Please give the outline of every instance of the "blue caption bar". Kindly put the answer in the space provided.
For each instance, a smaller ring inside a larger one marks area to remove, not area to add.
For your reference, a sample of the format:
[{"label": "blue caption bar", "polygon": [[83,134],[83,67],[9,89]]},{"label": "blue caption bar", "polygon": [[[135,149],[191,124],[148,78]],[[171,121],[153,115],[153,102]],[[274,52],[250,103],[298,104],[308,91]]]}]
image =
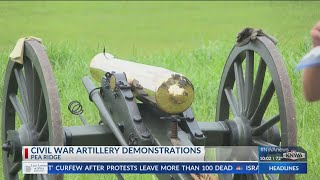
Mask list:
[{"label": "blue caption bar", "polygon": [[65,162],[48,162],[48,174],[85,174],[98,173],[103,174],[114,173],[145,174],[154,173],[158,174],[165,173],[203,173],[226,174],[256,174],[260,173],[283,174],[290,174],[307,173],[307,163],[281,162],[268,163],[248,162],[186,162],[182,163],[166,162],[158,162],[154,163],[146,162],[122,162],[116,163],[112,162],[108,163],[94,162],[87,163]]},{"label": "blue caption bar", "polygon": [[133,174],[137,173],[142,174],[157,173],[155,174],[168,173],[211,173],[224,174],[222,173],[230,174],[228,173],[237,174],[254,174],[258,173],[258,162],[247,162],[225,163],[193,163],[170,163],[166,162],[156,163],[145,163],[141,162],[137,163],[129,163],[125,162],[115,163],[82,163],[66,162],[62,163],[54,162],[49,162],[48,165],[48,174],[64,174],[101,173],[126,173]]}]

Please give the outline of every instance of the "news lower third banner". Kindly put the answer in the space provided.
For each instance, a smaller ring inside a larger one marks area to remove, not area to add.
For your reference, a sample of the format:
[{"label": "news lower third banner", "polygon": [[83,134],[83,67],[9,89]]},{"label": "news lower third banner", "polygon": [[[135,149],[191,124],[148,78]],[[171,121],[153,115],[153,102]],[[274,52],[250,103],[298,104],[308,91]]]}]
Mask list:
[{"label": "news lower third banner", "polygon": [[268,147],[260,146],[256,147],[250,146],[246,147],[240,146],[218,147],[190,146],[24,146],[22,153],[23,160],[22,165],[22,172],[25,174],[80,174],[115,173],[146,174],[153,173],[157,174],[192,173],[200,174],[204,173],[223,174],[296,174],[307,173],[307,155],[306,151],[299,147]]}]

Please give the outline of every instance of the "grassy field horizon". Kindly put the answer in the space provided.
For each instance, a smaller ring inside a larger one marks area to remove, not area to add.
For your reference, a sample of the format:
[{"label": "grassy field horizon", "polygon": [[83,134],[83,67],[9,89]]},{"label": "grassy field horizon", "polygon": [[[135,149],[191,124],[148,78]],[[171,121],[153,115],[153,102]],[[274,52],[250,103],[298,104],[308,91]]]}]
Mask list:
[{"label": "grassy field horizon", "polygon": [[133,55],[149,55],[167,50],[191,50],[202,45],[207,40],[228,42],[232,46],[238,32],[245,27],[261,28],[278,39],[280,43],[288,47],[295,47],[297,42],[304,41],[311,27],[317,20],[319,16],[318,6],[319,2],[212,2],[125,2],[120,2],[0,2],[0,30],[1,36],[0,49],[12,48],[18,38],[26,36],[34,36],[43,38],[44,42],[63,43],[69,43],[84,50],[88,48],[101,48],[105,46],[107,50],[121,57],[128,58]]},{"label": "grassy field horizon", "polygon": [[[63,125],[68,126],[81,125],[80,120],[68,112],[67,106],[71,101],[76,99],[80,101],[85,109],[84,115],[90,124],[98,124],[99,113],[89,99],[80,79],[89,74],[88,64],[94,55],[101,52],[105,46],[106,51],[120,58],[162,67],[184,74],[193,82],[196,92],[196,96],[192,107],[198,120],[215,120],[217,94],[222,71],[228,55],[235,43],[237,33],[245,27],[261,28],[278,40],[277,46],[283,56],[291,82],[297,117],[298,145],[307,150],[308,154],[308,175],[297,175],[298,179],[306,179],[315,180],[320,178],[320,146],[318,142],[320,133],[319,103],[307,103],[302,96],[300,72],[294,71],[295,67],[305,53],[310,50],[309,30],[320,19],[319,2],[195,2],[62,2],[0,2],[0,64],[0,87],[1,93],[3,88],[3,77],[10,52],[19,37],[34,36],[42,38],[45,45],[58,83]],[[66,175],[64,179],[116,179],[115,176],[103,175]],[[126,179],[155,179],[150,175],[126,175]],[[3,179],[2,168],[2,163],[0,163],[0,179]],[[0,94],[0,103],[2,103],[2,95]]]}]

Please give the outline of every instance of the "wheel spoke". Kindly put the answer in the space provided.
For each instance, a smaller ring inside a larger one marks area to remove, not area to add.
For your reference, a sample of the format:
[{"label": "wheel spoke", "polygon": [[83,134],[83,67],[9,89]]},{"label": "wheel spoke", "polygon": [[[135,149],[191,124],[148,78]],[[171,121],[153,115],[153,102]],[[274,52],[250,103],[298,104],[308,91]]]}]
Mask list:
[{"label": "wheel spoke", "polygon": [[43,180],[48,180],[48,175],[44,174],[41,174]]},{"label": "wheel spoke", "polygon": [[254,128],[253,127],[252,134],[252,135],[256,136],[261,135],[267,130],[273,126],[278,122],[280,121],[280,114],[279,114],[275,116],[271,119],[262,125],[258,126],[260,127]]},{"label": "wheel spoke", "polygon": [[24,174],[23,180],[32,180],[32,174],[26,174],[25,176]]},{"label": "wheel spoke", "polygon": [[264,114],[270,102],[275,91],[275,88],[273,82],[271,81],[260,103],[250,121],[252,126],[258,126],[260,125]]},{"label": "wheel spoke", "polygon": [[37,174],[35,175],[37,179],[38,180],[42,180],[42,174]]},{"label": "wheel spoke", "polygon": [[[44,106],[44,100],[43,102],[42,100],[43,96],[43,92],[41,88],[41,85],[40,80],[37,73],[35,68],[33,68],[33,80],[34,78],[33,85],[33,91],[32,95],[33,99],[33,114],[34,120],[33,118],[34,124],[38,124],[37,123],[39,119],[39,112],[41,112],[41,107]],[[42,102],[43,104],[41,104]]]},{"label": "wheel spoke", "polygon": [[41,146],[49,146],[49,141],[38,141],[38,144],[36,145]]},{"label": "wheel spoke", "polygon": [[48,175],[46,174],[34,174],[34,177],[36,177],[36,179],[41,180],[48,180]]},{"label": "wheel spoke", "polygon": [[46,140],[48,137],[48,121],[46,121],[39,134],[39,139],[38,137],[39,141],[41,141]]},{"label": "wheel spoke", "polygon": [[265,141],[261,139],[257,138],[253,139],[253,141],[254,145],[263,146],[275,146],[276,148],[276,145]]},{"label": "wheel spoke", "polygon": [[255,180],[264,180],[264,178],[263,174],[252,174],[252,179]]},{"label": "wheel spoke", "polygon": [[266,64],[265,63],[261,58],[260,61],[256,75],[255,83],[254,85],[250,99],[249,107],[247,111],[247,117],[251,118],[253,114],[255,110],[255,109],[259,103],[264,80],[266,68]]},{"label": "wheel spoke", "polygon": [[232,111],[235,116],[238,116],[239,115],[238,104],[236,101],[236,100],[232,91],[230,88],[225,88],[225,93],[227,98]]},{"label": "wheel spoke", "polygon": [[233,180],[247,180],[248,178],[249,177],[245,174],[234,174]]},{"label": "wheel spoke", "polygon": [[[28,105],[29,107],[28,98],[27,99],[28,95],[28,94],[26,86],[26,82],[22,71],[21,68],[15,68],[14,71],[15,75],[19,88],[20,95],[22,100],[23,106],[25,108],[25,112],[27,113],[29,108]],[[29,120],[29,114],[26,114],[27,120]]]},{"label": "wheel spoke", "polygon": [[267,176],[268,180],[277,180],[278,178],[276,174],[264,174]]},{"label": "wheel spoke", "polygon": [[30,121],[33,121],[34,116],[33,111],[34,111],[33,98],[33,84],[34,80],[33,75],[34,72],[33,71],[32,63],[31,63],[30,59],[26,58],[25,57],[23,66],[24,64],[25,79],[27,83],[26,84],[27,94],[27,98],[29,103],[28,106],[30,117]]},{"label": "wheel spoke", "polygon": [[238,101],[239,110],[240,114],[244,112],[244,81],[242,68],[241,63],[235,62],[234,65],[234,69],[236,84],[237,87]]},{"label": "wheel spoke", "polygon": [[21,169],[22,164],[20,163],[22,162],[17,162],[15,163],[11,166],[11,167],[9,171],[10,174],[13,175],[17,174]]},{"label": "wheel spoke", "polygon": [[234,174],[233,180],[241,180],[241,174]]},{"label": "wheel spoke", "polygon": [[36,131],[39,132],[42,128],[44,124],[44,121],[42,121],[46,119],[46,116],[45,101],[42,90],[40,93],[39,99],[38,110],[36,114],[37,114],[35,122],[36,122]]},{"label": "wheel spoke", "polygon": [[27,123],[27,120],[25,111],[18,98],[17,99],[17,95],[13,94],[11,94],[10,93],[9,98],[15,110],[18,115],[19,119],[21,120],[23,124]]},{"label": "wheel spoke", "polygon": [[[227,180],[231,180],[232,178],[232,174],[221,174],[220,176],[224,177],[221,179]],[[220,179],[220,178],[219,177],[219,179]]]},{"label": "wheel spoke", "polygon": [[246,66],[245,83],[245,111],[249,110],[248,109],[251,95],[253,86],[254,70],[254,52],[250,50],[246,51]]},{"label": "wheel spoke", "polygon": [[258,161],[258,156],[255,151],[252,150],[251,153],[251,157],[250,155],[249,160],[254,161]]}]

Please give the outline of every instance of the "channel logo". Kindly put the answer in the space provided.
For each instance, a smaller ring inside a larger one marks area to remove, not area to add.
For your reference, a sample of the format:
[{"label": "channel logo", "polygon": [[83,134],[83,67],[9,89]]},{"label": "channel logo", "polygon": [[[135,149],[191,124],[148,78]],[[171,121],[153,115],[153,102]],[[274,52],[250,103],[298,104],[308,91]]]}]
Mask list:
[{"label": "channel logo", "polygon": [[283,158],[294,160],[301,159],[305,158],[305,153],[299,152],[298,152],[295,150],[291,150],[291,151],[284,153],[283,154]]}]

